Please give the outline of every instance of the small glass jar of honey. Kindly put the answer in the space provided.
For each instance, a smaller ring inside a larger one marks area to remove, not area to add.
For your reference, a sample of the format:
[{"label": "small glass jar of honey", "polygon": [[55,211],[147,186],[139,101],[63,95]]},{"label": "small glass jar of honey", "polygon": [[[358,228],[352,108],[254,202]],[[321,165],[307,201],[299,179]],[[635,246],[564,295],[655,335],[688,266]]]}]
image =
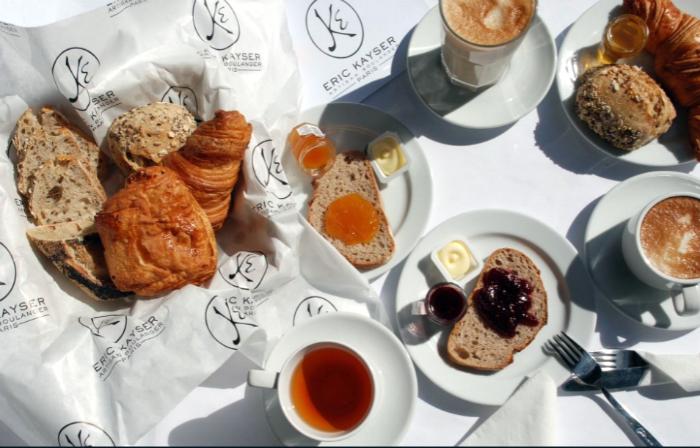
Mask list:
[{"label": "small glass jar of honey", "polygon": [[598,50],[598,60],[604,64],[611,64],[616,62],[620,59],[633,57],[639,54],[645,47],[649,34],[649,30],[644,20],[637,16],[632,14],[623,14],[613,19],[606,27],[601,44]]},{"label": "small glass jar of honey", "polygon": [[293,128],[288,137],[288,143],[293,154],[302,169],[308,174],[312,176],[317,176],[324,172],[333,162],[336,154],[336,149],[335,145],[317,126],[307,123],[303,123]]}]

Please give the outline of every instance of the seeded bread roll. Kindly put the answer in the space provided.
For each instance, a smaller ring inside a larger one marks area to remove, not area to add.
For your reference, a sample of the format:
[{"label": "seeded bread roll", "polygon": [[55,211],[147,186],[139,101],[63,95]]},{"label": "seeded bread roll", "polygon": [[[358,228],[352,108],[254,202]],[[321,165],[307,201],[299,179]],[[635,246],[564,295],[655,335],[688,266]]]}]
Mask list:
[{"label": "seeded bread roll", "polygon": [[638,67],[621,64],[616,64],[591,68],[582,76],[580,84],[577,90],[575,107],[577,116],[602,138],[617,148],[629,151],[639,148],[668,131],[676,114],[674,107],[667,95],[651,77]]},{"label": "seeded bread roll", "polygon": [[107,149],[110,156],[124,174],[128,174],[141,168],[160,164],[162,159],[170,153],[176,151],[184,145],[186,140],[196,128],[195,119],[187,109],[179,105],[169,103],[155,102],[133,109],[114,120],[107,133]]}]

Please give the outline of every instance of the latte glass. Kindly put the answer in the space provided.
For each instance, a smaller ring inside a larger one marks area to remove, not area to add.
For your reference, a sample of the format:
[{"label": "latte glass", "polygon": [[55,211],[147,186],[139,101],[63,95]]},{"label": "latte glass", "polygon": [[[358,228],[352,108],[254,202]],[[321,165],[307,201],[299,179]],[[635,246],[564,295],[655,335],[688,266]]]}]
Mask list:
[{"label": "latte glass", "polygon": [[444,3],[451,0],[441,0],[439,5],[442,27],[442,39],[441,58],[443,67],[451,82],[455,85],[476,91],[481,88],[492,85],[498,82],[508,69],[513,55],[521,43],[531,26],[537,11],[537,0],[532,0],[533,11],[529,21],[519,34],[507,41],[494,45],[483,45],[470,42],[451,28],[445,16]]}]

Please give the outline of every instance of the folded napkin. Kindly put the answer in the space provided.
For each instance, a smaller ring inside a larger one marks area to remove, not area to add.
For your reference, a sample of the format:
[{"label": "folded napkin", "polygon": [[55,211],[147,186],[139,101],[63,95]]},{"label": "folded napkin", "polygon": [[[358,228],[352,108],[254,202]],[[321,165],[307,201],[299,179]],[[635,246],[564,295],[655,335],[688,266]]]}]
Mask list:
[{"label": "folded napkin", "polygon": [[551,445],[555,443],[555,430],[557,426],[557,409],[556,404],[557,386],[551,378],[545,373],[540,371],[524,381],[503,406],[499,409],[484,422],[461,444],[462,446]]},{"label": "folded napkin", "polygon": [[683,389],[688,392],[696,392],[700,391],[700,354],[656,354],[639,351],[639,355],[650,364],[650,371],[651,375],[650,382],[652,384],[675,382]]}]

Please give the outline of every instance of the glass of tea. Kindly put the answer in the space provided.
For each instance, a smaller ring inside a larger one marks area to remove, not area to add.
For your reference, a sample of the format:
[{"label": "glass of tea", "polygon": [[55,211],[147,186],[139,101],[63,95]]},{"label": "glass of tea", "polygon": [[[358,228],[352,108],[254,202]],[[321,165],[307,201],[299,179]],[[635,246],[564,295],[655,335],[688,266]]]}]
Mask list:
[{"label": "glass of tea", "polygon": [[276,388],[280,405],[285,416],[291,425],[302,434],[311,439],[322,442],[331,442],[345,439],[356,433],[362,426],[371,410],[375,399],[375,386],[374,376],[370,367],[357,351],[347,345],[335,342],[319,342],[305,347],[292,354],[284,363],[279,372],[264,370],[250,370],[247,383],[253,387]]}]

